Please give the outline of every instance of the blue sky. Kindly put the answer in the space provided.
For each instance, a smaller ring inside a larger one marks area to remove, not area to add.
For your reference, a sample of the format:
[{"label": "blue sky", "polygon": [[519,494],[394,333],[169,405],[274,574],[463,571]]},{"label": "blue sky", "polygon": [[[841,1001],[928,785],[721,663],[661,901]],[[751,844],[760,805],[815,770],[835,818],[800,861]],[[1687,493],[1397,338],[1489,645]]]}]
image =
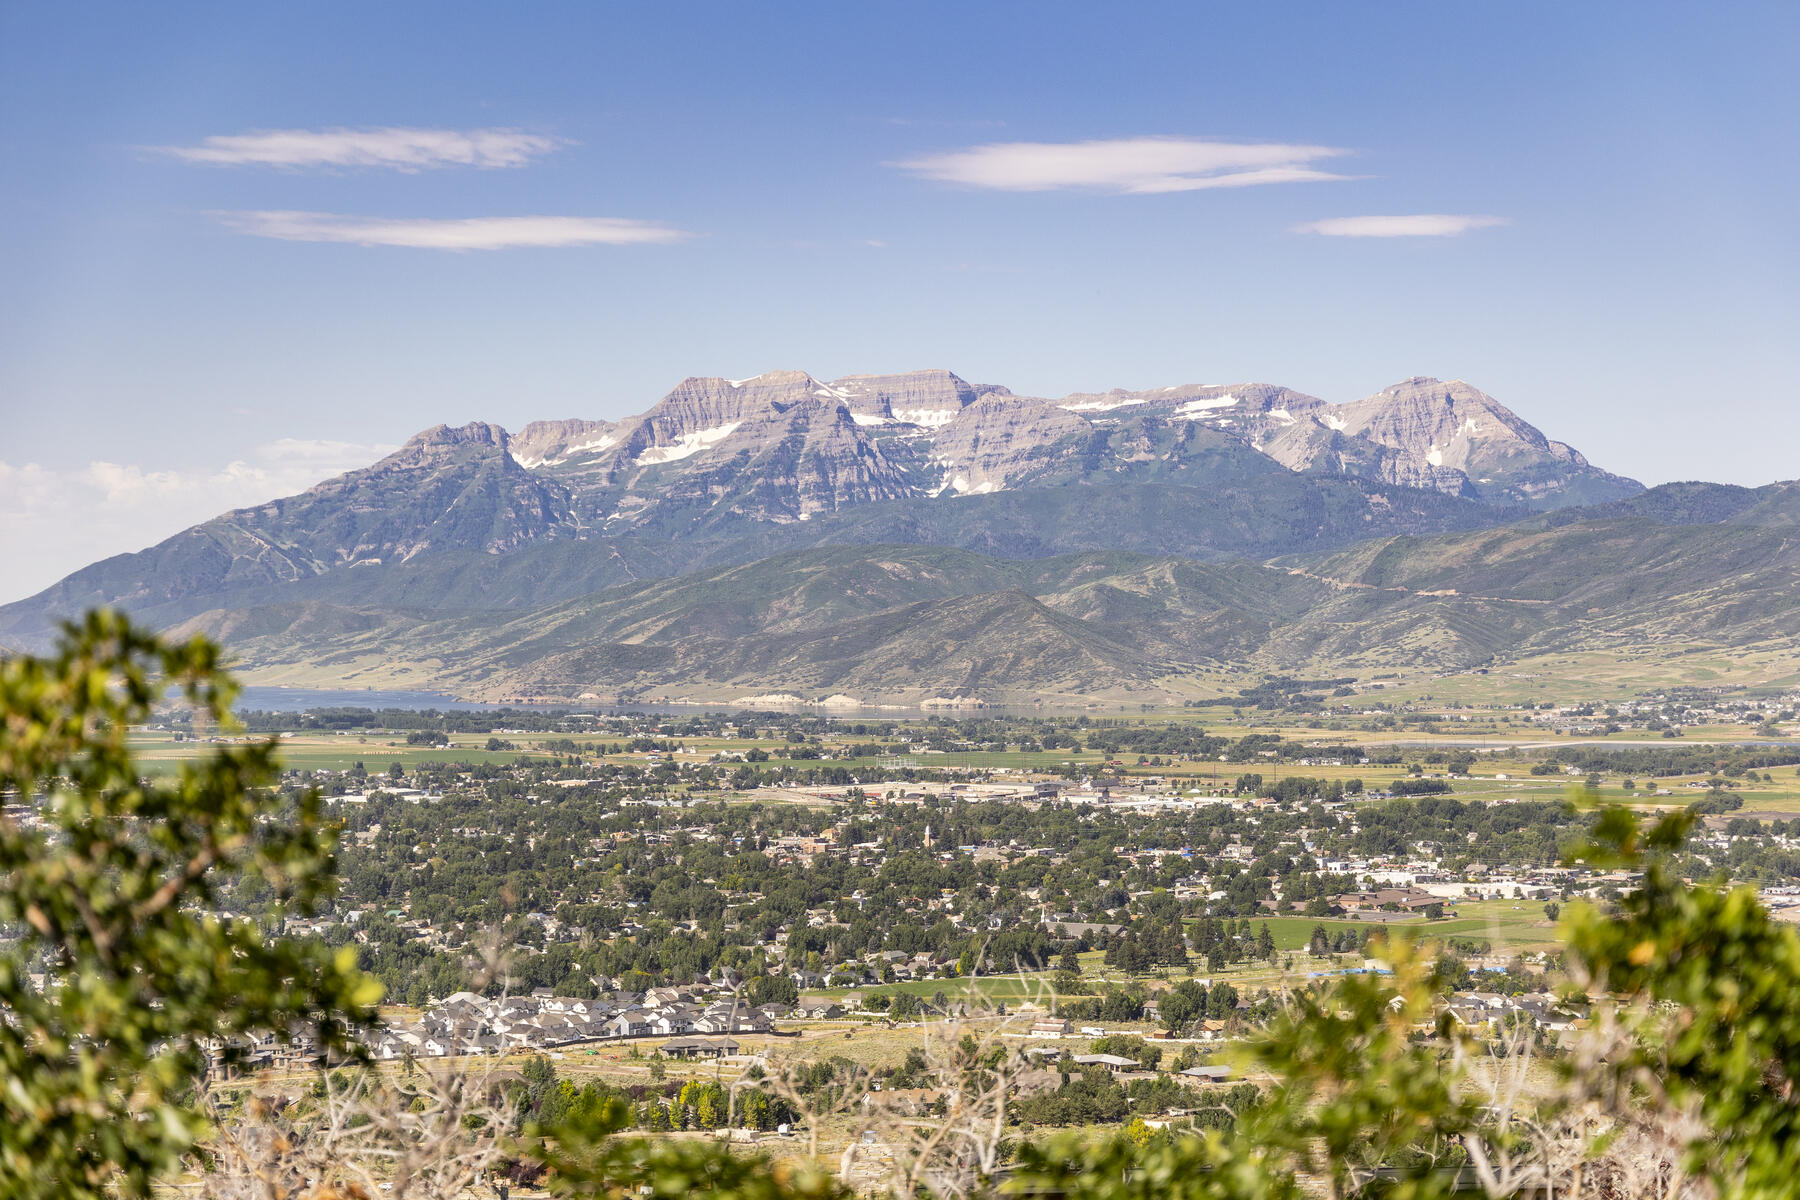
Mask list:
[{"label": "blue sky", "polygon": [[0,598],[26,593],[98,555],[137,548],[227,507],[302,487],[441,421],[619,416],[644,409],[683,376],[800,367],[820,376],[938,366],[1029,394],[1265,379],[1345,402],[1417,373],[1467,379],[1606,467],[1650,481],[1702,477],[1755,484],[1798,474],[1800,99],[1800,5],[1761,5],[782,5],[75,5],[0,4],[0,407],[0,551],[18,568]]}]

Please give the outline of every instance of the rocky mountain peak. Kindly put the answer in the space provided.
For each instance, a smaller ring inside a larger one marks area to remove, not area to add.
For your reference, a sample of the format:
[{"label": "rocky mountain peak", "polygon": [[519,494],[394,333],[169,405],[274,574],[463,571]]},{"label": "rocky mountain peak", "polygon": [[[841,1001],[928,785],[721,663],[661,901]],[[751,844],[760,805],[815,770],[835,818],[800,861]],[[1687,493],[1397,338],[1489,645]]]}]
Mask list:
[{"label": "rocky mountain peak", "polygon": [[984,395],[1012,395],[1007,389],[993,385],[973,385],[944,369],[925,369],[888,375],[853,375],[834,380],[829,388],[841,394],[845,404],[861,425],[908,424],[931,428],[941,427],[954,419],[960,411]]},{"label": "rocky mountain peak", "polygon": [[1312,415],[1317,425],[1333,435],[1290,440],[1278,457],[1293,469],[1320,469],[1378,477],[1386,482],[1427,487],[1491,501],[1547,506],[1617,498],[1641,489],[1632,481],[1597,470],[1569,446],[1551,439],[1497,400],[1464,381],[1415,376],[1356,402],[1326,408]]},{"label": "rocky mountain peak", "polygon": [[932,460],[944,470],[939,490],[957,494],[982,494],[998,490],[1042,465],[1048,452],[1064,439],[1086,433],[1091,426],[1083,418],[1046,401],[1007,395],[990,394],[963,408],[952,421],[940,428],[932,437]]},{"label": "rocky mountain peak", "polygon": [[485,422],[471,422],[462,426],[438,425],[417,433],[398,450],[368,469],[374,471],[436,465],[463,457],[472,452],[476,457],[504,457],[510,441],[507,431],[500,426]]},{"label": "rocky mountain peak", "polygon": [[456,427],[445,424],[440,424],[420,432],[411,438],[402,449],[438,446],[483,445],[504,449],[507,445],[509,436],[503,427],[485,422],[472,422]]},{"label": "rocky mountain peak", "polygon": [[1334,409],[1343,430],[1421,458],[1434,467],[1449,467],[1472,474],[1523,456],[1556,455],[1547,437],[1498,401],[1461,380],[1446,382],[1427,377],[1416,377],[1390,387],[1363,400]]},{"label": "rocky mountain peak", "polygon": [[509,449],[516,461],[528,468],[558,465],[578,456],[600,453],[618,442],[616,426],[611,422],[570,419],[532,422],[510,438]]}]

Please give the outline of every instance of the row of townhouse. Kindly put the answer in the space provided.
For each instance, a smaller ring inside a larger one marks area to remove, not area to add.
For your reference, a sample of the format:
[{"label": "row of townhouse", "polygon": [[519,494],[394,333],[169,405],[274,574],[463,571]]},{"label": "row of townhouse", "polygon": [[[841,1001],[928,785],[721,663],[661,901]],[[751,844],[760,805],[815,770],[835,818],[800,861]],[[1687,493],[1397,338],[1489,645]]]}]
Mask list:
[{"label": "row of townhouse", "polygon": [[1557,997],[1547,994],[1506,995],[1494,992],[1471,991],[1452,993],[1447,1000],[1448,1010],[1460,1024],[1471,1029],[1497,1029],[1511,1018],[1560,1032],[1575,1027],[1583,1021],[1578,1012],[1560,1003]]},{"label": "row of townhouse", "polygon": [[489,999],[469,992],[457,992],[425,1013],[416,1026],[385,1029],[368,1038],[368,1048],[378,1058],[424,1057],[540,1050],[586,1041],[705,1034],[774,1033],[772,1013],[750,1006],[727,991],[699,988],[654,988],[642,994],[619,992],[595,1000],[538,993]]}]

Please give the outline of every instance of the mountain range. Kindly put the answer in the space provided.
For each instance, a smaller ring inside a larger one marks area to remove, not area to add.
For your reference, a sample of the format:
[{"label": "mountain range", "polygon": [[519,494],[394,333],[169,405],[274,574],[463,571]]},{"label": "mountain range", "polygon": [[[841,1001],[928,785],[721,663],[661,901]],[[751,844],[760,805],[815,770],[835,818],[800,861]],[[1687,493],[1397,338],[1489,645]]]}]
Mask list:
[{"label": "mountain range", "polygon": [[[794,370],[741,379],[688,378],[637,418],[535,422],[514,433],[486,423],[424,430],[391,456],[291,497],[222,515],[141,552],[105,559],[0,612],[0,640],[42,645],[59,617],[96,603],[116,604],[157,625],[224,635],[253,677],[439,686],[464,694],[567,698],[695,689],[712,695],[772,688],[869,694],[1173,694],[1209,674],[1406,656],[1448,667],[1598,636],[1658,637],[1656,614],[1637,605],[1646,588],[1711,621],[1732,606],[1692,598],[1698,561],[1764,582],[1787,579],[1793,493],[1694,484],[1651,490],[1600,469],[1467,383],[1415,378],[1342,406],[1269,384],[1197,385],[1036,398],[935,370],[824,381]],[[1636,582],[1601,595],[1573,576],[1602,550]],[[1757,609],[1770,637],[1788,608]]]}]

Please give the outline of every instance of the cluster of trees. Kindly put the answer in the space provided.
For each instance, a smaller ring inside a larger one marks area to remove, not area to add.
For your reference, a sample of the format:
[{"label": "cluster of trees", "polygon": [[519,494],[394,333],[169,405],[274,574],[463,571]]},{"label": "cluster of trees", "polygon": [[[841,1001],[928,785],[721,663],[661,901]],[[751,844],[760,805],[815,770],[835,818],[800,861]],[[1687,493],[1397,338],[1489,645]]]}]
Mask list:
[{"label": "cluster of trees", "polygon": [[[1061,1080],[1055,1089],[1022,1096],[1013,1103],[1010,1118],[1018,1126],[1122,1126],[1177,1110],[1190,1114],[1192,1128],[1230,1129],[1238,1115],[1257,1103],[1263,1093],[1252,1083],[1227,1088],[1190,1084],[1166,1074],[1122,1080],[1103,1066],[1089,1066],[1076,1070],[1066,1056],[1055,1064]],[[1155,1070],[1162,1051],[1136,1037],[1096,1039],[1091,1052],[1138,1059],[1143,1072]]]},{"label": "cluster of trees", "polygon": [[1800,764],[1800,747],[1760,746],[1727,746],[1708,744],[1676,747],[1572,746],[1552,751],[1541,764],[1549,775],[1571,767],[1584,776],[1593,773],[1657,777],[1685,775],[1718,775],[1726,779],[1738,779],[1753,771],[1766,771],[1772,768]]},{"label": "cluster of trees", "polygon": [[1393,782],[1389,788],[1393,795],[1401,797],[1443,795],[1454,791],[1448,780],[1433,778],[1402,778]]},{"label": "cluster of trees", "polygon": [[1350,677],[1308,680],[1282,676],[1269,678],[1254,687],[1243,689],[1237,697],[1237,702],[1246,706],[1282,711],[1315,711],[1325,703],[1327,693],[1338,696],[1354,694],[1349,686],[1357,681]]},{"label": "cluster of trees", "polygon": [[1154,1116],[1176,1108],[1199,1108],[1204,1102],[1202,1089],[1186,1086],[1165,1075],[1152,1079],[1136,1079],[1123,1083],[1104,1067],[1091,1066],[1070,1074],[1065,1063],[1061,1081],[1055,1090],[1019,1098],[1012,1107],[1011,1118],[1022,1126],[1059,1126],[1120,1125],[1133,1116]]},{"label": "cluster of trees", "polygon": [[[861,804],[829,813],[784,805],[693,803],[681,809],[643,807],[659,785],[605,777],[574,787],[548,786],[530,770],[434,764],[418,772],[446,797],[420,806],[375,791],[368,803],[335,810],[346,825],[335,914],[361,911],[357,923],[330,931],[397,998],[417,1003],[464,987],[468,931],[501,927],[515,945],[515,980],[589,997],[594,976],[628,979],[635,986],[705,977],[724,965],[754,975],[842,968],[846,982],[879,982],[875,951],[926,954],[941,974],[1050,969],[1061,948],[1056,931],[1037,927],[1040,904],[1131,927],[1128,938],[1083,945],[1109,951],[1111,965],[1135,972],[1185,965],[1182,927],[1191,928],[1192,950],[1213,968],[1271,957],[1250,919],[1277,893],[1315,917],[1329,914],[1328,897],[1356,887],[1356,880],[1319,870],[1325,856],[1438,854],[1448,867],[1467,860],[1548,865],[1589,820],[1564,803],[1481,804],[1431,796],[1333,812],[1313,807],[1269,810],[1252,826],[1221,805],[1168,816],[960,801],[922,805]],[[769,853],[777,837],[823,834],[828,827],[839,846],[879,842],[881,851],[865,861],[834,853],[804,865]],[[1058,854],[978,861],[961,852],[945,863],[935,847],[988,843],[1055,847]],[[1789,869],[1790,849],[1743,840],[1730,854],[1766,873]],[[1195,873],[1208,875],[1212,899],[1201,889],[1178,902],[1170,889]],[[930,912],[925,899],[949,895],[949,911]],[[924,850],[925,826],[932,826],[934,851]]]},{"label": "cluster of trees", "polygon": [[526,1059],[516,1079],[506,1080],[501,1089],[513,1103],[516,1133],[531,1125],[547,1128],[598,1121],[610,1104],[617,1104],[630,1114],[631,1127],[648,1131],[707,1130],[731,1127],[768,1131],[799,1119],[790,1101],[762,1087],[744,1088],[733,1095],[716,1079],[671,1080],[621,1088],[591,1077],[580,1082],[560,1076],[547,1056],[537,1055]]},{"label": "cluster of trees", "polygon": [[1142,989],[1134,985],[1126,987],[1104,987],[1095,995],[1059,998],[1057,1008],[1058,1015],[1071,1020],[1114,1022],[1134,1022],[1142,1020],[1146,996]]},{"label": "cluster of trees", "polygon": [[1318,956],[1364,950],[1372,930],[1365,928],[1340,926],[1331,930],[1322,924],[1317,924],[1311,931],[1308,941],[1308,952]]},{"label": "cluster of trees", "polygon": [[1145,973],[1165,966],[1180,967],[1188,964],[1188,955],[1182,928],[1177,922],[1157,926],[1146,923],[1147,927],[1142,929],[1132,928],[1106,942],[1104,963],[1108,966],[1133,974]]},{"label": "cluster of trees", "polygon": [[1195,949],[1207,963],[1208,969],[1216,971],[1231,963],[1251,961],[1272,962],[1277,954],[1271,929],[1265,921],[1253,933],[1248,918],[1228,919],[1204,917],[1193,925],[1193,940]]},{"label": "cluster of trees", "polygon": [[1315,800],[1334,802],[1343,800],[1347,796],[1358,796],[1364,792],[1364,781],[1358,777],[1345,780],[1316,778],[1304,776],[1291,776],[1267,782],[1261,773],[1244,773],[1235,780],[1233,791],[1236,795],[1272,798],[1287,803]]},{"label": "cluster of trees", "polygon": [[1238,990],[1228,982],[1218,982],[1210,986],[1197,980],[1182,980],[1158,997],[1159,1021],[1172,1033],[1180,1034],[1191,1030],[1194,1025],[1203,1020],[1226,1020],[1234,1016],[1240,997]]}]

